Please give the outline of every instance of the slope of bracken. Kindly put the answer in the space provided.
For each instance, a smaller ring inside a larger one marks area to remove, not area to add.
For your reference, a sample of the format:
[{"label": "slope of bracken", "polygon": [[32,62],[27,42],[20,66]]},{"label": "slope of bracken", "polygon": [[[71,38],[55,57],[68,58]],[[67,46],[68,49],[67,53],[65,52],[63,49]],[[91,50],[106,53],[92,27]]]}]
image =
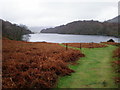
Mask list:
[{"label": "slope of bracken", "polygon": [[83,55],[80,51],[71,49],[66,50],[65,48],[57,44],[49,43],[27,42],[10,40],[3,38],[3,51],[2,70],[2,87],[5,88],[50,88],[55,87],[55,85],[59,76],[71,75],[70,74],[74,71],[69,68],[68,67],[69,62],[77,60],[80,57],[84,57],[84,53]]},{"label": "slope of bracken", "polygon": [[98,43],[62,43],[65,45],[71,46],[71,47],[84,48],[94,48],[107,47],[107,45],[103,45]]},{"label": "slope of bracken", "polygon": [[116,60],[112,62],[115,69],[115,72],[118,73],[118,77],[115,77],[115,83],[120,85],[120,75],[119,77],[120,73],[120,47],[118,48],[114,51],[114,56],[113,57],[117,59],[118,60]]}]

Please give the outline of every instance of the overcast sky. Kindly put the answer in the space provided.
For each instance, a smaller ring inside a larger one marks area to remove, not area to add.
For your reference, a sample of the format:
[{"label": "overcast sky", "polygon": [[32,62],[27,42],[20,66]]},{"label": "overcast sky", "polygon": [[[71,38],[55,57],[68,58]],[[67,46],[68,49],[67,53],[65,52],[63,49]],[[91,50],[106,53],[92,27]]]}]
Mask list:
[{"label": "overcast sky", "polygon": [[13,23],[20,24],[24,24],[30,27],[31,26],[56,26],[68,23],[73,21],[82,20],[96,20],[103,21],[116,17],[118,14],[118,1],[120,0],[0,0],[0,18],[4,20],[7,20]]}]

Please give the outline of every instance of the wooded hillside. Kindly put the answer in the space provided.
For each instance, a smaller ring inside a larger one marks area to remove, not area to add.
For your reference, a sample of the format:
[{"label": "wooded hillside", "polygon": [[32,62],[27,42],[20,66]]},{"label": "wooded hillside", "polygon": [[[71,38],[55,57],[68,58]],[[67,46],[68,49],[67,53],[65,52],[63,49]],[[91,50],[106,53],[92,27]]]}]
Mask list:
[{"label": "wooded hillside", "polygon": [[103,22],[96,21],[90,20],[92,21],[76,21],[69,23],[65,25],[58,26],[54,28],[43,29],[41,32],[42,33],[51,33],[66,34],[73,34],[88,35],[99,35],[114,36],[119,37],[118,30],[118,25],[117,23],[113,23]]},{"label": "wooded hillside", "polygon": [[24,25],[21,25],[13,24],[7,21],[1,20],[0,18],[0,22],[2,22],[2,36],[5,37],[6,37],[12,40],[22,40],[22,35],[27,34],[33,33]]}]

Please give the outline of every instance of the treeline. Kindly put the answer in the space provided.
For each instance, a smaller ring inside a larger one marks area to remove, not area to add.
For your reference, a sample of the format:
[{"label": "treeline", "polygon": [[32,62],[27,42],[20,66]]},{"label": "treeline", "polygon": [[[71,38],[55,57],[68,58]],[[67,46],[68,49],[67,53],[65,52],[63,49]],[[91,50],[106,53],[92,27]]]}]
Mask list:
[{"label": "treeline", "polygon": [[1,20],[0,18],[0,22],[2,22],[2,36],[5,37],[6,37],[12,40],[20,40],[21,42],[22,38],[22,35],[29,34],[33,33],[24,25],[21,25],[13,24],[7,21]]},{"label": "treeline", "polygon": [[118,29],[118,25],[117,23],[113,23],[103,22],[96,21],[90,20],[92,21],[76,21],[69,23],[65,25],[58,26],[54,28],[43,29],[41,32],[42,33],[51,33],[66,34],[73,34],[88,35],[99,35],[114,36],[119,37]]}]

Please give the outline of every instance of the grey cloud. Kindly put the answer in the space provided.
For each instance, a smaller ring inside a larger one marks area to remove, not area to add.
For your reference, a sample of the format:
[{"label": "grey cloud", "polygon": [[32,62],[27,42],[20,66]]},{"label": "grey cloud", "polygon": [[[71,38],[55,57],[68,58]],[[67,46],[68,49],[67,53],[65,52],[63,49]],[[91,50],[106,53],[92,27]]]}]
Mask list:
[{"label": "grey cloud", "polygon": [[[54,26],[59,25],[78,20],[91,20],[91,19],[103,21],[107,19],[110,19],[116,16],[117,16],[117,11],[116,11],[118,7],[117,5],[118,5],[116,1],[118,0],[109,0],[112,2],[110,2],[107,0],[107,2],[96,2],[93,0],[95,2],[87,2],[87,1],[91,1],[89,0],[85,0],[86,2],[77,2],[79,1],[77,0],[69,0],[73,2],[68,2],[68,0],[62,0],[58,2],[54,0],[51,0],[51,2],[47,0],[11,0],[2,0],[0,1],[1,5],[0,5],[2,9],[0,9],[0,18],[10,21],[14,23],[16,23],[21,24],[19,23],[25,24],[29,26]],[[106,15],[106,14],[110,14],[111,15]],[[101,1],[103,0],[99,0],[97,1]],[[110,11],[113,10],[115,11]],[[107,18],[104,18],[105,17]]]}]

